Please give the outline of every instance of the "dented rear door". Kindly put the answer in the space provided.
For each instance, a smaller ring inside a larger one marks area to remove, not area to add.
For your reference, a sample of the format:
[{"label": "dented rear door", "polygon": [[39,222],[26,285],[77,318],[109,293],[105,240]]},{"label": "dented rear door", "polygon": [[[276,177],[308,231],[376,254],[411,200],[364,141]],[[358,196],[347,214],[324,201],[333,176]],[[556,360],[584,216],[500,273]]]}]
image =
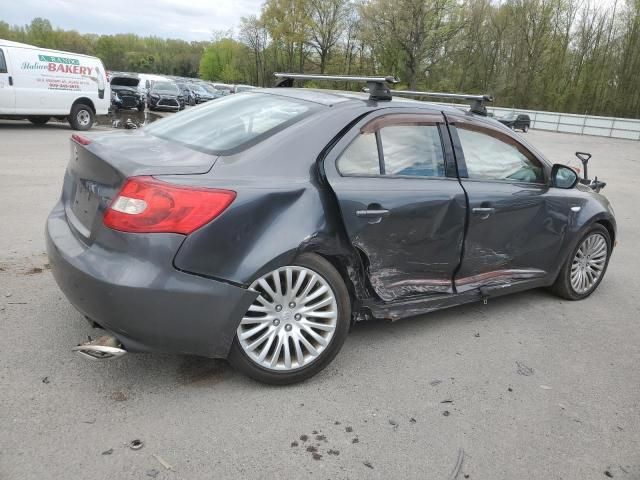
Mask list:
[{"label": "dented rear door", "polygon": [[410,112],[406,109],[384,109],[361,121],[337,143],[325,160],[325,173],[338,201],[343,222],[351,242],[366,258],[368,279],[379,297],[386,302],[404,298],[453,292],[453,274],[459,263],[464,233],[466,202],[463,190],[456,176],[451,145],[441,113]]}]

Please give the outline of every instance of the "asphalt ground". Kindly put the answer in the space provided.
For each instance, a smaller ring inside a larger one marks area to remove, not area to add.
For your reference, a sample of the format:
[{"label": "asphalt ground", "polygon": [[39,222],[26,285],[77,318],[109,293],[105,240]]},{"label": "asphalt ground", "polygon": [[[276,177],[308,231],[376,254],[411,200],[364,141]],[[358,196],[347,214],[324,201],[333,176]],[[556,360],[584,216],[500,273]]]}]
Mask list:
[{"label": "asphalt ground", "polygon": [[[232,370],[224,361],[173,355],[128,355],[114,362],[93,362],[74,355],[69,348],[100,331],[91,329],[59,291],[47,267],[43,231],[46,216],[58,198],[69,151],[70,129],[62,123],[36,127],[24,122],[0,122],[0,479],[222,479],[226,478],[447,479],[464,451],[458,479],[640,479],[640,375],[639,276],[640,142],[531,131],[525,136],[554,161],[567,162],[576,150],[593,152],[590,171],[609,183],[604,191],[616,208],[620,239],[603,282],[596,293],[580,303],[561,300],[541,289],[394,323],[375,322],[356,324],[340,354],[326,370],[306,383],[280,388],[261,385]],[[128,444],[138,438],[144,445],[133,451]]]}]

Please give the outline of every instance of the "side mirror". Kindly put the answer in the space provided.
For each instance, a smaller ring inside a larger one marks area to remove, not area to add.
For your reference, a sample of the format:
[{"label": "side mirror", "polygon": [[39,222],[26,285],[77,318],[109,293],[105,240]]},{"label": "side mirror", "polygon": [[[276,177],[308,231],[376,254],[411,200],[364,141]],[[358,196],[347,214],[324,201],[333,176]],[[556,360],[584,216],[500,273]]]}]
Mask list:
[{"label": "side mirror", "polygon": [[573,189],[578,182],[579,178],[577,172],[571,168],[565,165],[561,164],[554,164],[552,168],[551,174],[551,178],[552,186],[563,189]]}]

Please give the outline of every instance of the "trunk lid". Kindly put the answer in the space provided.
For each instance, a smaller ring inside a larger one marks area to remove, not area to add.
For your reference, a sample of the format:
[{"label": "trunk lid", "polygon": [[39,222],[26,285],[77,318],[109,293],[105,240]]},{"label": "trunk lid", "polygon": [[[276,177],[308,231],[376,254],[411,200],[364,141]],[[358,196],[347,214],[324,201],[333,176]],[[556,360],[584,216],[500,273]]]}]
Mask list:
[{"label": "trunk lid", "polygon": [[71,140],[71,157],[66,171],[62,198],[69,223],[85,243],[91,244],[102,225],[104,212],[128,177],[143,175],[167,175],[202,174],[208,172],[217,160],[217,156],[201,153],[174,142],[168,142],[141,131],[133,132],[112,132],[89,137],[90,143],[83,145]]}]

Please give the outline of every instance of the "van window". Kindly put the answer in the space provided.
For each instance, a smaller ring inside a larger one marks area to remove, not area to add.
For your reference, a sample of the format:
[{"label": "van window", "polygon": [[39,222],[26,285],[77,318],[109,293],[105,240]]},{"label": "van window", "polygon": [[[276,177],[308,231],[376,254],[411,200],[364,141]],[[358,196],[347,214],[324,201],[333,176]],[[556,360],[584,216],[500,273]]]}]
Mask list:
[{"label": "van window", "polygon": [[4,54],[2,49],[0,49],[0,73],[8,73],[7,66]]}]

